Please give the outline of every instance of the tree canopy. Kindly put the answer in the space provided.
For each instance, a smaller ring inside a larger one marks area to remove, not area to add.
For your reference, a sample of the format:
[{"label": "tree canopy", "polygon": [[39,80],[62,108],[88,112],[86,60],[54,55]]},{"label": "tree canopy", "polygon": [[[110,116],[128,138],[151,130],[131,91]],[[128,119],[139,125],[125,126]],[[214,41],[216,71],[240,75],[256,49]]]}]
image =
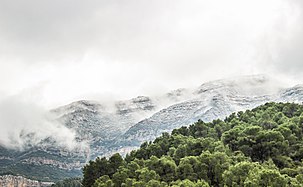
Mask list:
[{"label": "tree canopy", "polygon": [[201,187],[213,186],[218,187],[230,186],[234,187],[243,186],[247,187],[270,186],[275,187],[302,186],[303,182],[303,106],[292,103],[268,103],[251,110],[231,114],[223,120],[217,120],[207,123],[200,120],[192,125],[173,130],[171,134],[165,133],[152,142],[144,142],[139,149],[133,151],[123,159],[118,153],[109,158],[98,158],[94,161],[90,161],[83,169],[83,187],[117,187],[121,186],[128,187],[137,186],[164,187],[168,186]]}]

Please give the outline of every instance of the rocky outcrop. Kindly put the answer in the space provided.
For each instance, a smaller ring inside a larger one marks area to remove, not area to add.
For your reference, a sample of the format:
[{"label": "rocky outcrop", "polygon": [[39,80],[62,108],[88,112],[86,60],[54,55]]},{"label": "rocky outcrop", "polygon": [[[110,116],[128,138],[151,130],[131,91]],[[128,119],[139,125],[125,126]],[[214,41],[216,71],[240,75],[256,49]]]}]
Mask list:
[{"label": "rocky outcrop", "polygon": [[60,168],[60,169],[69,170],[76,169],[80,170],[83,166],[84,165],[79,162],[81,161],[76,161],[72,163],[68,163],[52,159],[49,159],[41,157],[29,157],[31,158],[24,159],[20,162],[26,164],[43,165],[49,165]]},{"label": "rocky outcrop", "polygon": [[48,187],[55,183],[49,182],[42,182],[25,178],[21,176],[5,175],[1,176],[0,177],[0,186],[3,187]]}]

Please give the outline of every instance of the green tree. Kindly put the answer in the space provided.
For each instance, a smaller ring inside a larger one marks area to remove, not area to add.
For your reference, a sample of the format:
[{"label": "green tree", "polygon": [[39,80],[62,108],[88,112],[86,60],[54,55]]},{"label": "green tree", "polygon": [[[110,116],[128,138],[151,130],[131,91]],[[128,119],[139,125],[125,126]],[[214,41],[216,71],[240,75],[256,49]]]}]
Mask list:
[{"label": "green tree", "polygon": [[245,161],[243,162],[237,163],[236,165],[232,166],[229,167],[229,169],[224,171],[223,175],[224,185],[230,187],[243,187],[245,181],[248,176],[250,171],[254,169],[254,168],[261,167],[259,164]]},{"label": "green tree", "polygon": [[281,175],[278,170],[263,168],[255,168],[255,169],[251,171],[244,183],[244,186],[247,187],[258,187],[262,186],[271,187],[288,187],[290,182],[288,177],[284,175]]},{"label": "green tree", "polygon": [[93,187],[114,187],[114,184],[108,175],[103,175],[103,176],[96,180],[92,186]]}]

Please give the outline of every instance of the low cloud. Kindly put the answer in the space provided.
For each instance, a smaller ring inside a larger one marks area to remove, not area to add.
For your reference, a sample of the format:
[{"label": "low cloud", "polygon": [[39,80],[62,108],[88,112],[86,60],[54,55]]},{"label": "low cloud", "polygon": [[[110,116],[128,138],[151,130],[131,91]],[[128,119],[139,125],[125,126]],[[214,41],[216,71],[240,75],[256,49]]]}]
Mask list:
[{"label": "low cloud", "polygon": [[[303,0],[256,0],[252,1],[234,0],[193,0],[189,1],[179,0],[124,0],[92,0],[88,1],[78,0],[0,0],[0,145],[14,149],[24,149],[32,145],[38,145],[48,140],[56,146],[66,149],[73,149],[85,144],[74,141],[76,133],[57,121],[48,110],[81,99],[97,99],[108,105],[111,110],[115,110],[114,100],[134,97],[138,95],[158,95],[180,87],[194,87],[211,80],[250,74],[268,74],[287,83],[296,84],[303,80]],[[275,92],[277,84],[264,82],[261,91]],[[159,100],[162,107],[168,105],[169,101]],[[247,89],[251,93],[256,91]]]},{"label": "low cloud", "polygon": [[302,83],[303,79],[303,55],[302,51],[303,45],[303,25],[301,24],[303,20],[303,2],[299,0],[288,1],[284,0],[285,5],[281,9],[277,15],[276,21],[271,25],[271,29],[264,31],[263,35],[256,40],[256,60],[258,61],[257,66],[258,68],[263,70],[263,72],[269,73],[281,79],[296,80],[297,83]]},{"label": "low cloud", "polygon": [[78,145],[75,141],[75,132],[74,132],[63,125],[57,122],[52,114],[48,111],[43,108],[38,106],[31,102],[25,101],[22,97],[18,96],[8,97],[0,101],[0,145],[8,148],[17,149],[26,149],[28,145],[34,146],[43,143],[47,138],[53,142],[59,147],[70,150],[75,148]]},{"label": "low cloud", "polygon": [[262,73],[283,76],[301,75],[303,68],[301,61],[302,57],[300,50],[303,46],[302,35],[302,2],[298,0],[257,0],[253,1],[231,0],[210,0],[200,1],[166,0],[118,1],[94,0],[86,2],[79,0],[30,0],[26,1],[18,0],[1,0],[0,5],[0,77],[1,91],[15,94],[25,87],[33,87],[41,82],[47,82],[47,91],[44,96],[47,103],[54,103],[65,104],[77,99],[87,99],[86,95],[93,94],[108,93],[127,97],[181,87],[196,86],[206,81],[233,76]]}]

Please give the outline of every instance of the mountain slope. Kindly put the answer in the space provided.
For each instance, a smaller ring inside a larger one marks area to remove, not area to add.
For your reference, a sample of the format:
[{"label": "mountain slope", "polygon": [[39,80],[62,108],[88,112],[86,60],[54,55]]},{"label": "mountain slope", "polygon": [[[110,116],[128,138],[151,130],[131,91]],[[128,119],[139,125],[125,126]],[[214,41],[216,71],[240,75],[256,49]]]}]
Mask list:
[{"label": "mountain slope", "polygon": [[[130,126],[149,116],[158,109],[172,102],[179,101],[182,95],[179,91],[169,93],[160,98],[152,98],[141,96],[128,100],[104,104],[96,101],[78,101],[52,110],[51,112],[56,116],[57,120],[75,132],[77,144],[76,149],[70,150],[63,147],[58,147],[54,144],[52,139],[41,140],[38,144],[32,145],[28,143],[27,147],[22,150],[15,150],[6,148],[0,145],[0,175],[11,174],[25,176],[31,179],[49,181],[55,181],[69,177],[73,177],[81,175],[81,169],[88,160],[92,159],[101,154],[106,154],[110,145],[114,139],[120,136],[130,128]],[[29,141],[34,134],[22,135]],[[160,106],[160,101],[165,103]]]},{"label": "mountain slope", "polygon": [[[279,89],[278,87],[274,87],[270,84],[274,84],[271,80],[264,76],[250,76],[246,77],[243,77],[239,80],[232,79],[215,81],[203,84],[193,92],[194,97],[190,98],[186,101],[175,104],[156,113],[149,118],[143,120],[130,128],[116,143],[120,146],[138,146],[145,141],[150,141],[164,132],[170,132],[174,129],[183,125],[188,125],[199,119],[208,122],[218,118],[222,119],[233,112],[250,109],[270,101],[281,100],[274,94],[272,92]],[[281,90],[281,98],[284,98],[283,92]],[[288,100],[292,101],[292,96],[289,96]],[[267,85],[271,85],[270,89]],[[296,94],[300,95],[301,93]]]},{"label": "mountain slope", "polygon": [[[250,187],[265,186],[294,187],[301,187],[303,183],[303,122],[303,106],[292,103],[276,103],[272,102],[244,112],[233,113],[224,120],[217,119],[207,123],[199,121],[187,127],[183,127],[173,130],[171,134],[165,133],[152,142],[142,144],[139,149],[133,151],[123,159],[119,154],[112,155],[109,159],[103,158],[98,158],[85,166],[83,182],[84,187],[94,186],[98,187],[107,186],[159,186],[163,187],[174,186],[189,186],[196,187],[201,186],[205,187],[238,186]],[[101,172],[98,168],[104,168]]]},{"label": "mountain slope", "polygon": [[124,101],[107,102],[91,101],[79,101],[52,110],[52,113],[56,114],[58,121],[75,131],[79,147],[72,151],[50,145],[50,140],[43,140],[41,144],[31,146],[30,149],[19,151],[9,150],[2,147],[3,151],[0,152],[0,169],[2,173],[11,172],[30,177],[34,176],[32,172],[18,172],[31,167],[36,166],[48,168],[49,172],[55,175],[48,179],[46,174],[36,175],[35,179],[52,180],[57,180],[66,176],[76,176],[81,172],[80,169],[89,159],[93,159],[97,156],[106,155],[108,156],[115,152],[119,152],[125,154],[138,147],[142,142],[151,140],[165,132],[170,132],[175,128],[190,124],[200,119],[204,121],[211,121],[218,118],[222,119],[233,112],[237,111],[250,109],[270,101],[297,102],[303,102],[303,88],[300,86],[286,89],[282,89],[280,85],[265,76],[248,76],[230,79],[214,81],[206,83],[195,89],[179,89],[159,96],[151,97],[142,96]]}]

